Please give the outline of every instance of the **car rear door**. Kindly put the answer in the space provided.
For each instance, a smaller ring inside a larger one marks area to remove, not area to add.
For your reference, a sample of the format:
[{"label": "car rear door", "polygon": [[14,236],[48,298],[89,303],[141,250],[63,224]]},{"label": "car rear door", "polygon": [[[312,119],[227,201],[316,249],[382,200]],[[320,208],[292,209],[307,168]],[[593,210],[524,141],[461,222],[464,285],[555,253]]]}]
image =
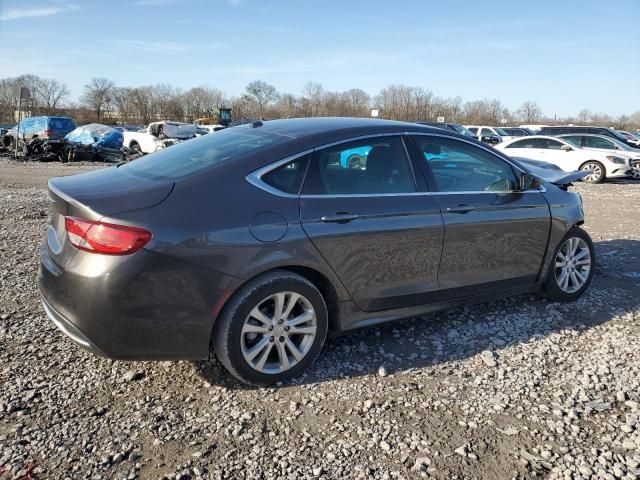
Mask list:
[{"label": "car rear door", "polygon": [[[312,156],[300,199],[300,215],[303,228],[315,246],[343,283],[357,307],[365,311],[376,311],[427,303],[437,296],[438,286],[437,274],[444,234],[443,222],[439,207],[433,197],[424,191],[424,177],[415,175],[402,137],[397,135],[368,137],[347,141],[317,149]],[[359,161],[350,161],[356,154]]]},{"label": "car rear door", "polygon": [[442,298],[465,296],[532,284],[536,282],[546,248],[550,227],[550,212],[548,203],[540,190],[516,191],[517,180],[513,166],[490,150],[462,140],[431,135],[415,135],[414,139],[415,153],[422,160],[430,189],[442,213],[445,227],[444,245],[438,275]]}]

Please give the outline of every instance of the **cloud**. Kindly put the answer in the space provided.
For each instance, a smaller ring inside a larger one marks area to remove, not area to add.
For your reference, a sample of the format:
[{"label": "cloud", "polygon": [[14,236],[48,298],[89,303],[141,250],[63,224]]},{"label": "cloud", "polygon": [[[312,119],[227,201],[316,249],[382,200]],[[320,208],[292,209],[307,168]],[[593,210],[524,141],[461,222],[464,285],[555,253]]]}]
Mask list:
[{"label": "cloud", "polygon": [[135,3],[136,6],[145,6],[143,7],[152,6],[162,6],[177,2],[175,1],[177,0],[137,0]]},{"label": "cloud", "polygon": [[6,21],[34,17],[43,17],[55,15],[67,10],[75,9],[76,7],[72,5],[67,5],[65,6],[35,7],[30,7],[11,9],[6,10],[0,16],[0,21]]},{"label": "cloud", "polygon": [[212,43],[194,44],[174,42],[151,41],[131,40],[116,40],[112,42],[124,48],[157,53],[184,53],[196,50],[209,50],[221,48],[224,45],[220,43]]}]

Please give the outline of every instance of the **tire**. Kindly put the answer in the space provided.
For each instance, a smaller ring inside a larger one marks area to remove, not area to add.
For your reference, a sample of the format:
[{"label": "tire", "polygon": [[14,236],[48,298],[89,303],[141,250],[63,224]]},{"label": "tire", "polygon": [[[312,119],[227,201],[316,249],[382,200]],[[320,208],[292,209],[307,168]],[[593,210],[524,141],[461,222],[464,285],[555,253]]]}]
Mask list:
[{"label": "tire", "polygon": [[347,163],[347,168],[359,169],[363,169],[364,167],[364,160],[361,155],[355,154],[353,154],[348,158]]},{"label": "tire", "polygon": [[73,155],[72,148],[68,146],[65,148],[60,156],[60,159],[61,163],[65,163],[73,161]]},{"label": "tire", "polygon": [[138,142],[132,141],[129,148],[135,152],[140,154],[142,153],[140,145],[139,146]]},{"label": "tire", "polygon": [[[542,296],[553,301],[568,302],[577,300],[586,290],[591,282],[595,271],[595,252],[591,238],[585,231],[575,225],[570,229],[556,248],[547,275],[541,291]],[[577,247],[570,258],[567,254],[567,249],[571,249],[572,242],[577,243]],[[563,281],[563,270],[567,270],[566,288]],[[570,262],[568,266],[559,266],[566,261]],[[575,279],[581,281],[579,286],[574,283]],[[587,257],[590,262],[586,265]],[[588,254],[584,252],[586,247]]]},{"label": "tire", "polygon": [[[302,276],[283,270],[277,270],[258,277],[244,286],[228,301],[214,325],[212,343],[216,357],[231,374],[243,383],[256,386],[270,385],[288,380],[300,374],[312,364],[324,345],[328,328],[328,315],[325,300],[315,285]],[[300,323],[288,327],[286,321],[277,322],[275,294],[280,294],[285,312],[293,294],[300,295],[287,317],[291,323],[296,317]],[[298,355],[305,354],[295,359],[290,344],[297,348]],[[305,333],[292,333],[294,329],[304,329]],[[282,352],[287,359],[283,363]],[[261,318],[257,321],[256,310]],[[303,316],[310,319],[302,322]]]},{"label": "tire", "polygon": [[631,177],[636,180],[640,180],[640,162],[635,162],[637,163],[632,164]]},{"label": "tire", "polygon": [[606,178],[606,171],[604,167],[600,162],[596,161],[588,161],[580,166],[580,170],[590,172],[588,176],[581,180],[587,183],[592,183],[596,184],[604,182]]}]

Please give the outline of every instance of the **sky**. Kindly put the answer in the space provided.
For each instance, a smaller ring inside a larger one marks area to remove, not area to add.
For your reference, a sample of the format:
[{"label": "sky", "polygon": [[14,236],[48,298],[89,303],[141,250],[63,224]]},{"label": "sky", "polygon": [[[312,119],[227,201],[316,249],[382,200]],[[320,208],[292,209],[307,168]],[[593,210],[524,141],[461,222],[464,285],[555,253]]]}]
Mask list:
[{"label": "sky", "polygon": [[640,0],[497,0],[139,0],[0,0],[0,78],[30,73],[68,83],[75,100],[92,77],[108,77],[121,87],[166,83],[185,89],[205,85],[218,88],[230,96],[242,94],[249,81],[260,79],[272,84],[281,92],[300,94],[305,82],[313,81],[334,92],[358,87],[373,95],[389,84],[419,85],[441,97],[460,96],[464,101],[496,97],[513,110],[527,100],[537,101],[546,115],[575,115],[582,109],[617,115],[640,110]]}]

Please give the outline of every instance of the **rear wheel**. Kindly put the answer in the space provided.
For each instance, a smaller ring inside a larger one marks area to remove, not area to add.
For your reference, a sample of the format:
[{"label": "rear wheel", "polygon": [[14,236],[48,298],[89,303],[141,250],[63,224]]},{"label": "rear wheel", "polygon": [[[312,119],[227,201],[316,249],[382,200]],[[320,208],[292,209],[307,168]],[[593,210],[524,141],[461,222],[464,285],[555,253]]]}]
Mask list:
[{"label": "rear wheel", "polygon": [[573,301],[580,297],[588,287],[592,279],[595,269],[595,252],[591,238],[586,232],[578,227],[573,227],[565,236],[556,250],[542,290],[544,296],[555,301]]},{"label": "rear wheel", "polygon": [[252,281],[235,294],[223,310],[214,327],[212,342],[216,356],[229,372],[242,382],[253,385],[268,385],[287,380],[301,374],[315,359],[323,347],[328,327],[327,308],[323,297],[314,284],[301,276],[287,271],[274,271]]},{"label": "rear wheel", "polygon": [[588,183],[600,183],[604,181],[606,177],[606,171],[604,167],[600,162],[594,161],[588,161],[581,166],[580,170],[589,173],[582,180]]}]

